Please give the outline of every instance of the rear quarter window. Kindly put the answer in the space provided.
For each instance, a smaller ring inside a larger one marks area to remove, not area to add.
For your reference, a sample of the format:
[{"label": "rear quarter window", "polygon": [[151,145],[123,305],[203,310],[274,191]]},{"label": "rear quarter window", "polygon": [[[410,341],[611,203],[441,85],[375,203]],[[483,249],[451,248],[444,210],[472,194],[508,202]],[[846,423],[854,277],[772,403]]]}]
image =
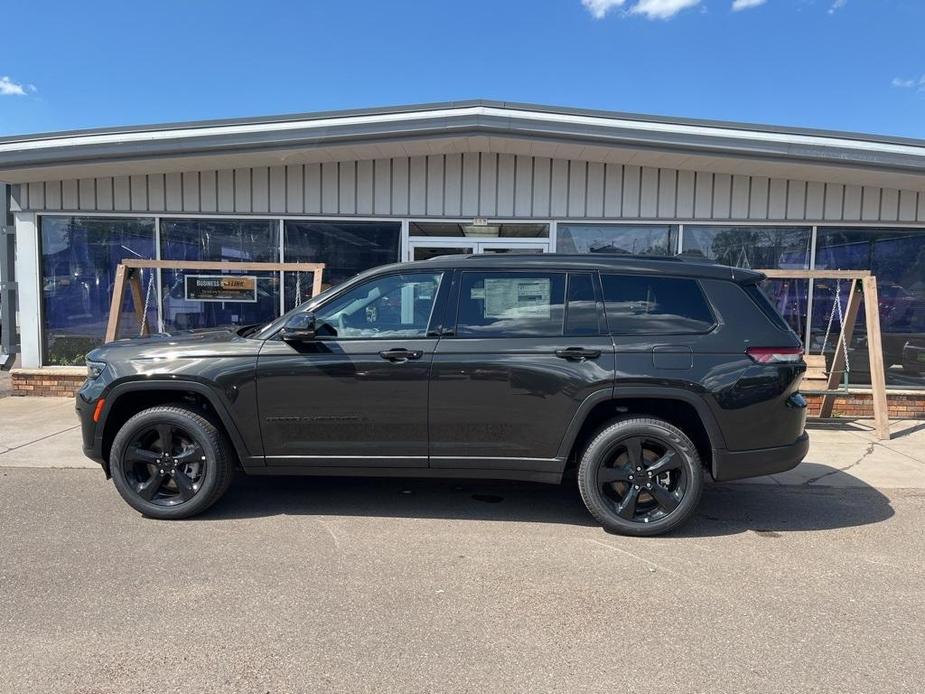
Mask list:
[{"label": "rear quarter window", "polygon": [[749,284],[745,285],[741,285],[742,288],[752,301],[772,323],[774,326],[783,331],[790,332],[790,327],[771,303],[764,291],[756,284]]},{"label": "rear quarter window", "polygon": [[689,278],[653,277],[641,275],[625,275],[601,274],[607,320],[610,333],[615,335],[688,334],[706,333],[715,326],[715,318],[697,281]]}]

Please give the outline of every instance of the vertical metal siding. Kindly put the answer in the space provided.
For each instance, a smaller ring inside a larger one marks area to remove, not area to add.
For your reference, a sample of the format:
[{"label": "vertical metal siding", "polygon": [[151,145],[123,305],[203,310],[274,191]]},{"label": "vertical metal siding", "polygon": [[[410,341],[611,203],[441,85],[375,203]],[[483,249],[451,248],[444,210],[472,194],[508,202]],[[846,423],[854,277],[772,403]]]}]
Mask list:
[{"label": "vertical metal siding", "polygon": [[411,157],[238,168],[225,170],[40,181],[15,186],[16,203],[23,211],[188,213],[401,216],[659,220],[773,221],[835,223],[845,221],[876,223],[925,221],[924,194],[918,191],[766,177],[482,152],[464,152]]}]

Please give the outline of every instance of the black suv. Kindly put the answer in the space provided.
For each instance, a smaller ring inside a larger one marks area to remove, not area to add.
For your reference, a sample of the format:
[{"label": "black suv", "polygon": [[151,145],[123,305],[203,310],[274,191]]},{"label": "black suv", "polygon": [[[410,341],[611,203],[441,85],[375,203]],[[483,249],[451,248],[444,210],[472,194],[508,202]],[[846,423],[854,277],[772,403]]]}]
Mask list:
[{"label": "black suv", "polygon": [[116,341],[88,354],[88,378],[77,398],[86,455],[99,462],[129,505],[152,518],[177,519],[200,513],[221,497],[236,470],[259,475],[360,475],[513,479],[557,483],[573,470],[587,508],[607,530],[633,535],[655,535],[676,527],[692,515],[702,492],[704,468],[720,481],[777,473],[795,467],[806,455],[805,401],[797,390],[805,368],[800,342],[763,295],[755,272],[683,259],[550,255],[449,256],[376,268],[328,290],[267,325]]}]

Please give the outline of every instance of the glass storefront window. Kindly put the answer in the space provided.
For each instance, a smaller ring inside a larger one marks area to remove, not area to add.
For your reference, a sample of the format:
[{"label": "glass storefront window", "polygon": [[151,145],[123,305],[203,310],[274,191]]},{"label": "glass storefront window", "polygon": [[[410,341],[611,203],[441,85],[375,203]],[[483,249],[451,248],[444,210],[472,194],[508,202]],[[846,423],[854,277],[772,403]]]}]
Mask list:
[{"label": "glass storefront window", "polygon": [[[682,244],[682,253],[688,256],[703,257],[729,266],[753,269],[809,269],[810,262],[812,229],[808,227],[742,226],[685,225]],[[806,330],[808,291],[809,284],[807,280],[783,279],[765,281],[763,288],[771,302],[801,339],[805,339]]]},{"label": "glass storefront window", "polygon": [[[284,248],[284,258],[286,262],[322,262],[326,264],[323,276],[322,288],[337,285],[363,271],[381,265],[398,261],[400,251],[401,223],[395,222],[286,221],[285,225]],[[285,280],[285,303],[287,310],[311,297],[312,273],[297,273],[287,272]]]},{"label": "glass storefront window", "polygon": [[559,224],[557,228],[557,253],[603,253],[656,256],[672,255],[676,253],[678,234],[678,225],[572,224]]},{"label": "glass storefront window", "polygon": [[479,238],[549,238],[549,225],[545,223],[499,223],[489,222],[478,225],[468,222],[420,222],[412,221],[409,225],[409,235],[413,237],[424,236],[428,237]]},{"label": "glass storefront window", "polygon": [[[181,271],[163,270],[162,275],[163,320],[166,331],[211,327],[238,326],[269,321],[279,315],[279,272],[257,272]],[[161,257],[165,260],[178,260],[279,262],[279,223],[275,220],[163,219],[161,223]],[[257,277],[256,301],[199,301],[185,298],[184,274],[208,275],[239,274]]]},{"label": "glass storefront window", "polygon": [[[82,364],[86,353],[102,343],[105,334],[112,296],[116,267],[125,258],[153,258],[155,254],[155,225],[153,219],[131,218],[103,218],[42,216],[40,224],[41,245],[43,338],[44,363],[48,365]],[[132,305],[127,297],[122,301],[124,336],[133,328],[138,329]],[[147,316],[150,325],[156,326],[156,301]],[[148,287],[150,271],[144,271],[142,279],[144,289]]]},{"label": "glass storefront window", "polygon": [[[877,278],[883,353],[887,384],[894,387],[909,388],[925,387],[925,230],[902,229],[818,228],[815,269],[869,269]],[[846,307],[850,281],[816,280],[813,322],[811,334],[811,350],[822,350],[829,319],[836,296],[840,298],[842,307]],[[849,346],[849,383],[853,385],[870,384],[864,309],[862,301],[852,342]],[[825,350],[826,358],[829,364],[838,338],[839,325],[836,317]]]}]

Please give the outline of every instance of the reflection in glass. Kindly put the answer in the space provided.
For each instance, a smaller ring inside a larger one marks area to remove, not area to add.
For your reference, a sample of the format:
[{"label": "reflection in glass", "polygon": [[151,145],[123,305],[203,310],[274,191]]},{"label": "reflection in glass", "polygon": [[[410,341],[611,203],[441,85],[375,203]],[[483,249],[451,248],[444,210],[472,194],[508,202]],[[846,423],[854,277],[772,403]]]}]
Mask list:
[{"label": "reflection in glass", "polygon": [[[688,256],[701,257],[726,265],[751,269],[810,269],[811,229],[807,227],[741,226],[684,225],[682,253]],[[782,279],[764,281],[763,288],[772,304],[801,339],[805,339],[807,310],[808,280]]]},{"label": "reflection in glass", "polygon": [[[161,221],[161,259],[170,260],[279,262],[279,239],[278,222],[270,220],[168,219]],[[243,274],[257,277],[257,301],[198,301],[185,298],[183,271],[163,270],[162,275],[163,319],[166,331],[175,330],[236,326],[267,322],[279,314],[279,272],[229,272],[195,270],[188,273],[200,275]]]},{"label": "reflection in glass", "polygon": [[[141,218],[101,218],[42,216],[41,223],[44,363],[50,365],[82,364],[86,353],[103,342],[111,303],[116,267],[125,258],[154,258],[154,220]],[[123,337],[139,329],[130,299],[123,299]],[[156,300],[148,312],[148,323],[156,327]],[[147,289],[152,272],[146,270],[142,276],[143,289]]]},{"label": "reflection in glass", "polygon": [[562,336],[563,324],[563,305],[565,286],[565,275],[559,273],[463,272],[460,291],[456,333],[459,337],[526,336]]},{"label": "reflection in glass", "polygon": [[[869,269],[877,278],[884,363],[888,385],[905,388],[925,387],[925,259],[925,230],[900,229],[820,228],[817,232],[816,269]],[[836,297],[840,298],[843,310],[847,304],[850,281],[816,280],[811,347],[817,351],[822,348],[829,319]],[[862,301],[852,342],[849,346],[849,383],[854,384],[870,383],[864,308]],[[836,318],[826,349],[829,364],[837,340],[838,322]]]},{"label": "reflection in glass", "polygon": [[362,284],[327,305],[316,314],[316,333],[319,338],[357,339],[361,338],[370,339],[425,338],[442,273],[408,273],[400,275],[391,275]]},{"label": "reflection in glass", "polygon": [[[396,222],[287,221],[285,225],[284,258],[286,262],[321,262],[326,264],[323,276],[323,288],[339,284],[361,272],[377,266],[398,261],[400,244],[401,224]],[[285,303],[287,310],[311,297],[312,273],[287,273],[285,283]]]},{"label": "reflection in glass", "polygon": [[574,224],[560,224],[557,229],[557,253],[610,253],[614,254],[659,256],[672,255],[677,251],[678,225]]}]

